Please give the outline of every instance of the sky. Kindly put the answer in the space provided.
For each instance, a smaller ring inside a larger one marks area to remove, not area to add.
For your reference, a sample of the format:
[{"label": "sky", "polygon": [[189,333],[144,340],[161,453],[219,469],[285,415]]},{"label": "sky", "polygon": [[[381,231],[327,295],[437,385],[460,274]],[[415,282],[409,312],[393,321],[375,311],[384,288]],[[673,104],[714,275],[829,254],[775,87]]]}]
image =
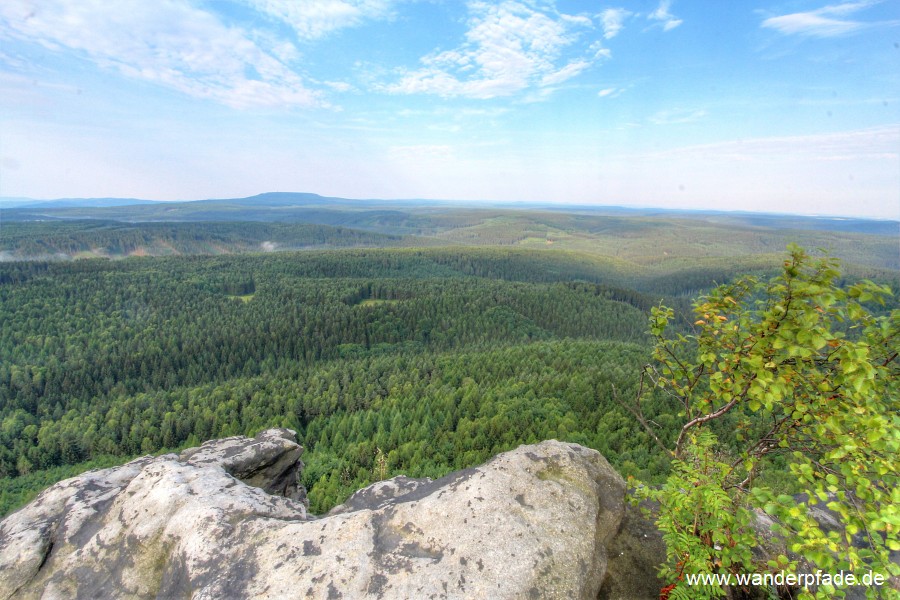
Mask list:
[{"label": "sky", "polygon": [[42,198],[79,197],[131,197],[162,200],[242,197],[270,191],[295,191],[350,198],[471,200],[761,211],[900,219],[900,0],[726,2],[718,0],[637,0],[607,3],[594,0],[94,0],[4,0],[0,5],[0,196]]}]

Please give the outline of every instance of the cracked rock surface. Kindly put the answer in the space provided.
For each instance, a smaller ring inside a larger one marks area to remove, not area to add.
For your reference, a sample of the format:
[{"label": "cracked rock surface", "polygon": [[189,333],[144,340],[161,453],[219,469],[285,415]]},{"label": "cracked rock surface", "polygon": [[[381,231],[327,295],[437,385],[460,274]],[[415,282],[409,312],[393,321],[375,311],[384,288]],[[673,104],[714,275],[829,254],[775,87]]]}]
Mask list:
[{"label": "cracked rock surface", "polygon": [[213,441],[183,453],[141,458],[120,467],[87,473],[52,486],[29,505],[0,522],[0,599],[11,598],[474,598],[596,598],[607,567],[606,546],[618,530],[624,511],[624,482],[599,453],[577,445],[550,441],[501,454],[484,464],[434,481],[399,477],[367,487],[323,518],[308,516],[303,487],[298,483],[300,447],[290,429],[267,430],[255,438],[236,437]]}]

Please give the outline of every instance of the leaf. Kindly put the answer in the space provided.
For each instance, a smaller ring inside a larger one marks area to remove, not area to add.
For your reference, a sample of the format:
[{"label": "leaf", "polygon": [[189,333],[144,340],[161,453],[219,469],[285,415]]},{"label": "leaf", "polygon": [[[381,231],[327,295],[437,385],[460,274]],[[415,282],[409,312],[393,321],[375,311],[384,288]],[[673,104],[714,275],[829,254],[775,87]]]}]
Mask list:
[{"label": "leaf", "polygon": [[[666,523],[680,535],[666,537],[670,573],[678,573],[677,559],[709,573],[710,565],[752,568],[753,538],[743,537],[750,520],[739,514],[761,508],[779,520],[771,529],[812,568],[835,571],[833,567],[858,568],[863,553],[847,546],[847,539],[865,531],[871,533],[871,564],[884,561],[887,552],[897,550],[900,519],[894,507],[900,504],[900,419],[895,411],[900,389],[896,371],[896,340],[900,338],[900,310],[874,316],[854,298],[878,300],[884,293],[874,284],[857,284],[843,290],[834,259],[813,259],[799,247],[791,246],[781,274],[766,282],[748,277],[718,288],[695,304],[696,324],[704,329],[695,339],[685,339],[676,351],[685,353],[693,346],[693,359],[655,351],[676,398],[680,414],[674,429],[682,432],[678,458],[665,486],[672,498],[661,495],[659,523]],[[776,491],[755,487],[749,495],[735,489],[731,463],[740,457],[745,461],[740,467],[780,481],[787,466],[794,484],[807,493],[805,502],[797,502],[784,484]],[[843,524],[842,532],[825,532],[808,513],[809,506],[825,503]],[[747,459],[764,439],[766,451],[780,451],[751,464]],[[855,495],[851,512],[848,494]],[[721,443],[710,431],[719,432]],[[689,367],[675,368],[680,361]]]}]

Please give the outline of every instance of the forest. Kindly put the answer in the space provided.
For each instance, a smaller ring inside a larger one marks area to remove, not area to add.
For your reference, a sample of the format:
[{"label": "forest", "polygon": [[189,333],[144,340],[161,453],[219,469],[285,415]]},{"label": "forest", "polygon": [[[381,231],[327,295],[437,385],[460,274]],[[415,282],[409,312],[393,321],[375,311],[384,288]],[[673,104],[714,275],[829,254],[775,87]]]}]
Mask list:
[{"label": "forest", "polygon": [[[313,512],[321,513],[371,481],[399,474],[436,477],[524,443],[554,438],[598,448],[623,474],[657,482],[666,474],[669,460],[619,401],[635,397],[642,367],[651,359],[648,315],[661,302],[676,309],[675,327],[688,331],[691,297],[749,271],[765,275],[777,267],[777,254],[763,253],[730,260],[715,256],[655,265],[557,247],[431,244],[399,235],[297,223],[181,224],[62,221],[3,225],[5,247],[32,248],[36,254],[108,245],[127,251],[162,238],[181,249],[171,255],[107,259],[10,261],[0,265],[0,515],[13,510],[49,484],[85,469],[119,464],[141,454],[167,452],[215,438],[282,426],[294,429],[305,448],[304,478]],[[869,276],[896,286],[896,272],[885,257],[848,265],[849,278]],[[643,409],[665,436],[676,409],[664,394],[653,394]],[[287,248],[306,240],[318,250],[254,253],[260,239],[280,239]],[[202,251],[216,234],[229,249],[226,253]]]}]

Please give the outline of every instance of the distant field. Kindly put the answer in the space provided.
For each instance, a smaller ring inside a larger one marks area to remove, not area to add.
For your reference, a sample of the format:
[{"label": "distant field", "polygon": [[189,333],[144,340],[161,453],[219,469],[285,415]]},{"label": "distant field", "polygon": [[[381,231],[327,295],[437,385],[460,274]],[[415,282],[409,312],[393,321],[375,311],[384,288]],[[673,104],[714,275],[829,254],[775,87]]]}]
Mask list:
[{"label": "distant field", "polygon": [[229,298],[238,300],[245,303],[250,302],[254,298],[255,294],[246,294],[242,295],[228,295]]},{"label": "distant field", "polygon": [[617,217],[574,215],[555,213],[511,213],[487,218],[476,224],[445,230],[434,237],[456,243],[476,245],[518,245],[532,247],[550,247],[610,257],[648,266],[718,257],[741,257],[782,253],[787,244],[793,242],[808,248],[820,248],[848,262],[887,269],[900,269],[900,252],[898,248],[898,237],[861,233],[745,226],[712,222],[702,219],[666,217]]},{"label": "distant field", "polygon": [[360,302],[357,306],[366,307],[374,307],[384,305],[388,305],[393,304],[399,302],[398,300],[374,299],[365,299]]}]

